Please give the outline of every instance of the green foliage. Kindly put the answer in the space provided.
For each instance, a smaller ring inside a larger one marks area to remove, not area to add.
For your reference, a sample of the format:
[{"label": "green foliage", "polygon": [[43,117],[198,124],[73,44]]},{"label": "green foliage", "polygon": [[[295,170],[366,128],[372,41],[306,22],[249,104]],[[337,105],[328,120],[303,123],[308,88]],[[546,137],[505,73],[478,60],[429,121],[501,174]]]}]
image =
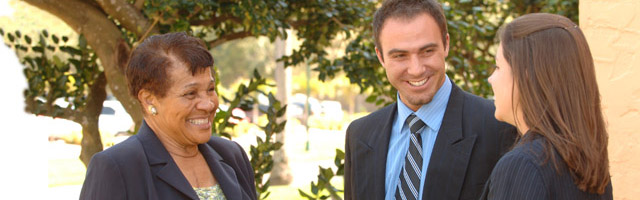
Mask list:
[{"label": "green foliage", "polygon": [[229,123],[229,119],[233,117],[236,118],[238,117],[231,115],[232,110],[236,108],[241,108],[244,110],[249,110],[257,100],[257,99],[250,95],[256,92],[265,93],[258,89],[261,86],[266,85],[266,79],[260,75],[258,71],[254,70],[253,76],[248,85],[240,84],[237,89],[234,100],[231,100],[223,96],[219,96],[224,102],[229,104],[229,108],[226,110],[220,110],[215,116],[212,130],[214,135],[225,136],[223,137],[231,138],[231,134],[228,132],[229,128],[233,128],[234,124]]},{"label": "green foliage", "polygon": [[[577,22],[578,17],[577,0],[515,0],[509,1],[495,0],[472,1],[468,0],[442,0],[445,16],[447,18],[450,37],[447,74],[458,86],[477,95],[485,97],[492,96],[492,92],[487,80],[490,75],[489,72],[494,63],[495,50],[497,43],[495,36],[499,28],[509,20],[524,14],[534,12],[549,12],[564,15]],[[330,61],[323,59],[327,52],[311,50],[311,54],[293,54],[285,59],[289,65],[293,65],[305,62],[316,66],[315,70],[319,72],[319,79],[333,78],[338,71],[344,71],[352,84],[358,85],[361,93],[371,89],[371,95],[365,100],[381,105],[391,104],[396,98],[396,91],[387,80],[386,75],[375,54],[371,23],[376,8],[375,3],[367,2],[361,5],[363,10],[359,11],[360,20],[352,26],[345,26],[345,29],[334,32],[334,34],[345,34],[347,40],[351,40],[345,50],[345,55],[341,58]],[[323,189],[312,185],[312,196],[300,191],[301,196],[310,199],[322,199],[328,197],[316,195]],[[316,46],[322,46],[321,42]],[[325,173],[321,170],[321,176]]]},{"label": "green foliage", "polygon": [[[506,1],[498,0],[470,1],[466,0],[443,0],[442,3],[448,23],[450,38],[450,51],[447,59],[448,63],[447,73],[454,82],[465,90],[484,97],[492,96],[492,92],[487,81],[489,68],[493,67],[496,42],[495,35],[497,31],[506,21],[526,13],[535,12],[550,12],[565,15],[577,22],[578,15],[577,8],[577,0],[537,0],[533,1],[525,0]],[[325,58],[326,52],[319,50],[304,54],[297,52],[284,59],[288,65],[295,65],[307,61],[311,64],[316,66],[315,70],[319,72],[318,79],[323,80],[334,77],[338,71],[344,71],[352,84],[357,84],[361,92],[372,90],[366,101],[380,105],[386,105],[396,100],[396,91],[388,82],[384,70],[377,60],[375,53],[371,26],[372,18],[376,8],[376,2],[363,1],[359,5],[358,13],[354,14],[358,19],[343,27],[329,32],[333,35],[343,34],[350,41],[345,50],[343,57],[329,61]],[[317,47],[325,44],[309,41]],[[305,49],[304,44],[300,51]]]},{"label": "green foliage", "polygon": [[[310,186],[311,188],[311,194],[307,193],[300,189],[298,189],[299,194],[303,197],[310,200],[325,199],[330,197],[333,199],[342,199],[339,194],[344,191],[338,189],[330,183],[331,179],[336,176],[340,176],[344,175],[344,160],[345,154],[341,149],[336,149],[336,154],[335,158],[334,163],[337,169],[338,170],[334,173],[332,168],[327,168],[319,167],[319,172],[318,176],[317,184],[312,181]],[[329,195],[323,194],[324,190],[328,191]]]},{"label": "green foliage", "polygon": [[254,69],[258,70],[263,76],[270,76],[268,69],[275,64],[274,62],[273,45],[265,38],[247,38],[243,39],[231,41],[218,46],[212,49],[211,52],[214,57],[216,69],[217,69],[220,75],[219,79],[221,84],[228,88],[236,82],[239,77],[251,78]]},{"label": "green foliage", "polygon": [[260,110],[261,112],[266,113],[269,123],[262,127],[260,127],[264,130],[265,138],[257,137],[256,136],[257,146],[250,146],[251,163],[254,169],[254,176],[259,199],[266,199],[269,195],[268,187],[270,186],[269,180],[263,183],[263,176],[271,171],[273,166],[273,155],[270,153],[281,148],[283,144],[275,141],[274,135],[283,131],[287,121],[278,122],[278,118],[282,117],[286,111],[286,105],[282,106],[278,100],[274,97],[272,93],[268,93],[268,97],[270,106],[265,110]]},{"label": "green foliage", "polygon": [[[21,34],[20,31],[8,32],[4,35],[4,30],[0,29],[4,36],[8,39],[7,45],[14,49],[16,53],[25,67],[23,72],[28,82],[28,87],[24,93],[28,108],[36,115],[44,115],[54,117],[63,117],[64,113],[70,110],[82,111],[86,105],[86,100],[90,94],[90,88],[102,71],[98,66],[97,62],[97,55],[91,50],[83,36],[79,36],[77,44],[68,44],[69,38],[66,36],[59,37],[44,30],[34,37],[38,38],[37,42],[33,40],[31,36]],[[61,107],[54,102],[59,99],[70,103],[65,107]]]},{"label": "green foliage", "polygon": [[[291,55],[281,58],[287,67],[307,63],[314,66],[320,80],[332,79],[342,70],[352,84],[357,84],[361,92],[372,92],[367,101],[383,106],[396,100],[396,91],[389,83],[376,57],[371,32],[371,20],[379,2],[370,0],[313,0],[307,1],[285,0],[190,1],[186,0],[146,0],[142,7],[143,20],[153,24],[148,30],[129,30],[123,24],[127,19],[116,20],[103,8],[104,16],[93,16],[108,18],[118,27],[122,34],[122,40],[133,47],[149,35],[183,30],[202,39],[211,49],[226,42],[247,37],[267,36],[272,42],[277,37],[287,37],[285,29],[293,29],[302,43]],[[70,38],[57,36],[43,31],[36,37],[25,35],[19,31],[9,32],[0,29],[5,40],[16,52],[27,67],[25,71],[30,87],[25,93],[26,100],[36,102],[32,113],[48,113],[52,116],[63,116],[65,112],[75,111],[80,112],[88,100],[97,95],[88,91],[104,74],[101,69],[113,69],[119,66],[100,66],[96,56],[81,35],[78,44],[67,44]],[[487,70],[492,66],[496,43],[494,36],[499,27],[508,20],[528,12],[551,12],[565,15],[577,22],[577,0],[485,0],[481,1],[459,0],[442,0],[448,22],[451,40],[447,73],[462,88],[481,96],[492,96],[486,79],[488,75]],[[250,150],[256,177],[256,187],[261,199],[268,197],[268,181],[262,184],[262,176],[270,171],[272,166],[271,152],[283,145],[272,141],[272,135],[283,130],[285,122],[277,122],[276,118],[284,113],[285,108],[270,95],[271,107],[264,111],[269,117],[268,123],[264,126],[265,138],[257,138],[259,144]],[[255,72],[248,86],[240,85],[233,100],[222,97],[223,101],[230,104],[228,112],[237,107],[248,108],[256,101],[251,95],[259,92],[258,87],[267,83]],[[338,191],[327,181],[335,176],[332,170],[320,168],[318,184],[312,184],[312,193],[299,192],[306,198],[321,199],[329,196],[320,196],[325,189],[334,199]],[[233,116],[221,111],[214,121],[215,133],[230,138],[228,132],[232,126],[227,121]],[[338,36],[348,42],[343,56],[336,59],[330,57],[326,50]],[[335,162],[340,176],[344,158],[339,152]],[[59,98],[71,103],[65,108],[57,107],[54,103]],[[100,41],[104,44],[117,44],[117,41]],[[100,5],[95,2],[87,2],[91,5]],[[61,15],[65,12],[52,12]],[[130,6],[131,0],[124,6]],[[139,26],[131,29],[143,29]]]},{"label": "green foliage", "polygon": [[[282,106],[280,102],[276,99],[272,93],[268,93],[269,105],[265,110],[259,109],[262,113],[266,114],[268,121],[266,125],[260,127],[265,133],[265,138],[256,137],[257,145],[251,145],[249,153],[251,158],[250,162],[254,170],[254,174],[256,190],[260,199],[266,199],[269,195],[268,189],[270,185],[268,180],[264,183],[263,176],[271,171],[273,166],[273,152],[280,149],[283,144],[275,141],[275,134],[282,132],[287,121],[278,122],[278,118],[282,117],[286,111],[286,105]],[[212,134],[222,136],[231,139],[231,135],[228,131],[233,130],[235,124],[229,123],[230,117],[236,117],[231,114],[233,109],[240,108],[247,110],[251,108],[257,100],[254,98],[256,93],[266,94],[259,87],[267,85],[265,78],[261,76],[257,70],[254,70],[253,76],[249,82],[248,86],[243,84],[239,85],[234,99],[230,100],[223,96],[220,96],[224,102],[230,104],[227,110],[220,110],[216,115],[214,120]]]}]

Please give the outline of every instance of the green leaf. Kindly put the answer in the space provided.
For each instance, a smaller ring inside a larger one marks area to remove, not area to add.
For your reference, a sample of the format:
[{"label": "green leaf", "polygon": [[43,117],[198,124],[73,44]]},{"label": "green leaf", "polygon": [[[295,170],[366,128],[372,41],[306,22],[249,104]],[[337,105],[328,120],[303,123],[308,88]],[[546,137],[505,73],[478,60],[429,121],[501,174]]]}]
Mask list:
[{"label": "green leaf", "polygon": [[371,95],[367,97],[365,101],[367,102],[371,102],[370,103],[375,101],[377,98],[377,96],[373,95]]},{"label": "green leaf", "polygon": [[312,180],[311,185],[311,190],[312,194],[317,195],[318,193],[318,187]]},{"label": "green leaf", "polygon": [[333,170],[330,168],[321,168],[320,166],[320,169],[322,177],[328,180],[330,180],[334,175]]},{"label": "green leaf", "polygon": [[44,49],[40,46],[33,46],[32,49],[32,51],[36,52],[40,52],[40,53],[44,52]]},{"label": "green leaf", "polygon": [[315,198],[304,192],[300,189],[298,189],[299,194],[304,197],[310,200],[315,200]]},{"label": "green leaf", "polygon": [[277,117],[281,117],[284,116],[284,115],[286,112],[287,105],[285,105],[285,106],[277,111],[276,115]]},{"label": "green leaf", "polygon": [[15,35],[17,38],[21,38],[22,36],[20,31],[18,30],[15,31]]},{"label": "green leaf", "polygon": [[42,30],[42,35],[44,35],[44,37],[49,37],[48,31],[45,29],[46,30]]},{"label": "green leaf", "polygon": [[51,37],[54,43],[57,44],[58,44],[59,40],[59,39],[56,35],[52,35],[52,37]]},{"label": "green leaf", "polygon": [[26,34],[24,38],[26,43],[30,45],[32,41],[31,39],[32,38],[27,35]]}]

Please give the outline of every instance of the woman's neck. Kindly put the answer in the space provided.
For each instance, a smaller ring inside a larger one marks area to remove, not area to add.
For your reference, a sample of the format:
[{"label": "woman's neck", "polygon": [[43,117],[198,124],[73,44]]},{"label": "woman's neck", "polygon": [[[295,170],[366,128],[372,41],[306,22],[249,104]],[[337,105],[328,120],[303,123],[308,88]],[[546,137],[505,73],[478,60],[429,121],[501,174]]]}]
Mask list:
[{"label": "woman's neck", "polygon": [[197,156],[199,153],[198,146],[194,145],[182,144],[163,128],[159,127],[155,121],[145,118],[145,120],[151,129],[156,135],[160,141],[166,149],[172,156],[176,156],[184,158],[191,158]]}]

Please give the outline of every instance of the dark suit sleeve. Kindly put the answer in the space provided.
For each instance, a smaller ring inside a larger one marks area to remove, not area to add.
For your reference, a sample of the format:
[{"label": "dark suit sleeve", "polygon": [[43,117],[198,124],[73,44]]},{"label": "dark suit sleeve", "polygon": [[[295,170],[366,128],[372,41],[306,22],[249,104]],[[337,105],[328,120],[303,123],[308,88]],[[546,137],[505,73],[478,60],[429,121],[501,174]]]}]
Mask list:
[{"label": "dark suit sleeve", "polygon": [[125,187],[121,172],[117,164],[107,154],[99,153],[93,156],[88,167],[86,176],[82,188],[79,199],[86,199],[97,200],[106,199],[110,200],[121,199],[125,199],[126,193],[127,191]]},{"label": "dark suit sleeve", "polygon": [[352,180],[351,157],[350,137],[351,129],[351,124],[347,129],[346,133],[345,146],[345,154],[344,175],[344,198],[345,200],[349,200],[354,199],[352,195],[353,191],[352,184]]},{"label": "dark suit sleeve", "polygon": [[243,149],[239,144],[234,142],[236,146],[237,146],[239,151],[242,156],[243,163],[242,167],[245,172],[242,174],[246,174],[249,175],[245,177],[243,181],[248,185],[247,189],[248,189],[251,199],[257,199],[257,194],[255,184],[254,172],[251,164],[246,153]]},{"label": "dark suit sleeve", "polygon": [[496,166],[491,178],[489,189],[488,199],[507,200],[513,199],[528,200],[537,200],[550,199],[550,198],[539,168],[533,161],[522,154],[513,154],[504,157]]}]

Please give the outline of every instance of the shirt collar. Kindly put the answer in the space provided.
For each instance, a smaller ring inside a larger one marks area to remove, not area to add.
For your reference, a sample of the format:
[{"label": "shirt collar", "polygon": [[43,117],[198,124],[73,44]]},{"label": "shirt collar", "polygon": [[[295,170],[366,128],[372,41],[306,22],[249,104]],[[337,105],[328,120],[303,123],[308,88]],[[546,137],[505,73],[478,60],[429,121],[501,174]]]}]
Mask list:
[{"label": "shirt collar", "polygon": [[[430,129],[434,131],[438,131],[442,122],[442,120],[449,98],[452,85],[449,78],[445,74],[445,80],[442,86],[438,90],[434,96],[431,102],[424,104],[415,112],[416,116],[426,124]],[[403,103],[400,99],[400,95],[397,94],[398,119],[401,119],[404,127],[404,122],[408,116],[414,112]]]}]

